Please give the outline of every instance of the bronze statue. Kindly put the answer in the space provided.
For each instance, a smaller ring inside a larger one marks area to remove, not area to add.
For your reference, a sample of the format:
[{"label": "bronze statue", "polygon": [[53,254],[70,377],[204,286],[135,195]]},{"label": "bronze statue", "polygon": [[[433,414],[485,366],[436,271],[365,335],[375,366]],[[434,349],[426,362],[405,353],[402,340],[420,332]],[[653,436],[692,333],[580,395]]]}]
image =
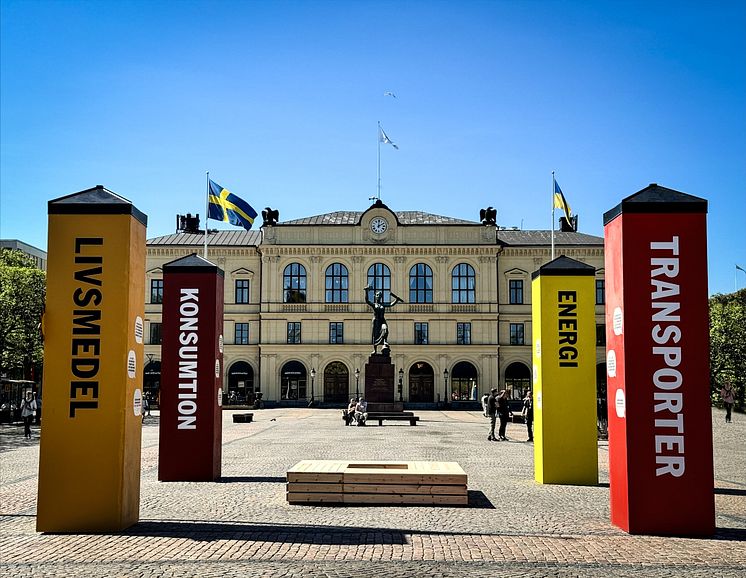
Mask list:
[{"label": "bronze statue", "polygon": [[365,287],[365,299],[367,304],[372,307],[373,311],[372,330],[372,343],[374,347],[372,354],[377,354],[378,345],[382,346],[381,353],[386,354],[391,350],[387,341],[389,332],[387,323],[385,319],[385,309],[394,306],[399,303],[404,301],[392,292],[390,294],[393,299],[389,305],[383,303],[383,292],[378,290],[375,294],[374,303],[369,300],[369,293],[373,288],[369,285]]}]

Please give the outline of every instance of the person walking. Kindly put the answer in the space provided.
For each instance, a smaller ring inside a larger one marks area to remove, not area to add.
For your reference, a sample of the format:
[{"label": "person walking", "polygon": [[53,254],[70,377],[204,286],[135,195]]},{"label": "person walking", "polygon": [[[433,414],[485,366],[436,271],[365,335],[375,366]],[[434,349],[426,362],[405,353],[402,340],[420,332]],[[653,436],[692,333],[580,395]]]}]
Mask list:
[{"label": "person walking", "polygon": [[37,409],[37,405],[32,391],[27,391],[24,398],[21,403],[21,414],[24,424],[24,438],[31,439],[31,424]]},{"label": "person walking", "polygon": [[731,422],[732,409],[735,401],[735,393],[732,385],[730,381],[726,381],[721,389],[720,394],[723,401],[725,407],[726,413],[725,420],[727,424]]},{"label": "person walking", "polygon": [[490,421],[490,425],[489,434],[487,438],[488,441],[497,441],[495,434],[495,430],[497,415],[497,389],[492,387],[491,393],[487,399],[487,412],[486,414]]},{"label": "person walking", "polygon": [[498,436],[501,441],[509,441],[505,434],[506,434],[506,428],[510,413],[508,402],[508,398],[506,390],[500,390],[497,398],[498,412],[500,423]]},{"label": "person walking", "polygon": [[528,389],[524,397],[523,402],[523,408],[522,412],[527,428],[528,437],[527,441],[529,442],[533,441],[533,418],[534,420],[533,408],[532,393],[530,389]]}]

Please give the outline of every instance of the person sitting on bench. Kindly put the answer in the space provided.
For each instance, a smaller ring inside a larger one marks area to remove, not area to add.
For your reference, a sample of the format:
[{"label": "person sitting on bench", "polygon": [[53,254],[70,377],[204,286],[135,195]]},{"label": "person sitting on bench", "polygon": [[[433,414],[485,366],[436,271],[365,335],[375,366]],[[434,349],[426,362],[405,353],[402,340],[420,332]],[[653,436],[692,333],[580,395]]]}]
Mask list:
[{"label": "person sitting on bench", "polygon": [[351,398],[347,409],[343,410],[343,419],[346,426],[350,425],[354,419],[355,415],[354,416],[357,403],[357,399]]},{"label": "person sitting on bench", "polygon": [[364,426],[367,418],[367,409],[368,405],[366,401],[361,397],[357,404],[355,408],[355,417],[358,426]]}]

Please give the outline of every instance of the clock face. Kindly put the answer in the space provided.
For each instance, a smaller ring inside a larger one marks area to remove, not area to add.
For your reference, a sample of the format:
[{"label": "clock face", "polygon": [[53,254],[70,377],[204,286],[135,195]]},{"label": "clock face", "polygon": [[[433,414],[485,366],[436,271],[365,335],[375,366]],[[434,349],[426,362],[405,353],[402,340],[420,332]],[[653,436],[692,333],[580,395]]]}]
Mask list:
[{"label": "clock face", "polygon": [[373,233],[380,234],[384,233],[387,229],[388,225],[387,221],[381,217],[377,217],[372,219],[370,223],[370,227]]}]

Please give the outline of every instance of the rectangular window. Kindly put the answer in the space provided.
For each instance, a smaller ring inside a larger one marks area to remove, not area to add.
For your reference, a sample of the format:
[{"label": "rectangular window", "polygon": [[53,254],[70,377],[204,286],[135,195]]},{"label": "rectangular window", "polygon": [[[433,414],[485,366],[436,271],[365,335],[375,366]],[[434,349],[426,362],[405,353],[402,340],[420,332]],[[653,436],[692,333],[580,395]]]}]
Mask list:
[{"label": "rectangular window", "polygon": [[150,303],[154,304],[158,304],[162,303],[163,299],[163,279],[151,279],[151,292]]},{"label": "rectangular window", "polygon": [[523,280],[509,280],[509,304],[523,304]]},{"label": "rectangular window", "polygon": [[249,323],[235,323],[235,338],[234,343],[238,345],[247,345],[249,342]]},{"label": "rectangular window", "polygon": [[235,280],[235,303],[240,304],[249,304],[249,280]]},{"label": "rectangular window", "polygon": [[471,344],[471,323],[457,323],[457,344],[462,345],[466,345]]},{"label": "rectangular window", "polygon": [[329,344],[340,344],[344,343],[343,322],[333,322],[329,324]]},{"label": "rectangular window", "polygon": [[524,323],[510,323],[510,345],[524,345]]},{"label": "rectangular window", "polygon": [[600,305],[601,304],[605,304],[605,279],[598,279],[595,281],[596,285],[596,304]]},{"label": "rectangular window", "polygon": [[428,344],[428,323],[415,323],[415,331],[414,340],[415,344]]},{"label": "rectangular window", "polygon": [[150,325],[150,339],[149,343],[152,345],[158,345],[162,344],[162,340],[161,329],[162,325],[161,323],[151,322]]},{"label": "rectangular window", "polygon": [[606,344],[605,324],[596,324],[596,346],[605,346]]},{"label": "rectangular window", "polygon": [[301,344],[301,322],[287,322],[287,344]]}]

